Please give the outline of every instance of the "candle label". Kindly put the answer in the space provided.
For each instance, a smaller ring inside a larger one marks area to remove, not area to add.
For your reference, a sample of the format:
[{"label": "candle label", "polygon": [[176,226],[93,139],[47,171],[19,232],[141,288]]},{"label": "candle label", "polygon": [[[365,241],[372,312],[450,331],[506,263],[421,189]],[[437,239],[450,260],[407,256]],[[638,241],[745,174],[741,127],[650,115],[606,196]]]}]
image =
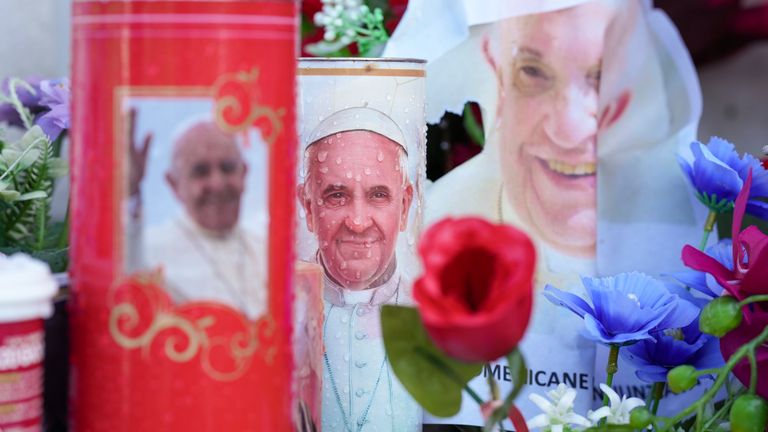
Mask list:
[{"label": "candle label", "polygon": [[73,290],[72,314],[73,424],[81,430],[291,430],[295,409],[292,404],[291,298],[294,199],[296,2],[288,0],[232,1],[77,1],[73,3],[73,125],[72,262]]}]

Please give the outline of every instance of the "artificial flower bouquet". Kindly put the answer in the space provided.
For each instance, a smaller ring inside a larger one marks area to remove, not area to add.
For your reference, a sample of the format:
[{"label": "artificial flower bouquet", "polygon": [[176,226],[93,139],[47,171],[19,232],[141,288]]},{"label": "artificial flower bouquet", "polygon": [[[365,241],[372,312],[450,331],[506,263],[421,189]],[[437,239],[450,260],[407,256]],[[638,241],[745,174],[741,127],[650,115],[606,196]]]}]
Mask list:
[{"label": "artificial flower bouquet", "polygon": [[[678,159],[699,200],[710,209],[700,247],[684,246],[681,259],[690,270],[656,278],[636,272],[598,278],[582,278],[588,299],[548,286],[541,295],[583,318],[585,338],[608,346],[607,382],[598,384],[603,396],[602,407],[580,414],[573,409],[576,391],[561,384],[544,396],[533,394],[528,397],[542,412],[526,421],[514,403],[526,376],[525,362],[517,348],[531,315],[535,258],[534,246],[525,234],[513,228],[472,218],[445,220],[428,229],[418,246],[425,272],[414,284],[413,293],[418,308],[388,306],[381,312],[385,346],[395,373],[412,396],[431,414],[447,418],[459,412],[463,392],[476,401],[486,421],[484,430],[497,430],[508,417],[517,431],[536,429],[556,431],[602,429],[629,430],[764,431],[768,422],[768,255],[768,236],[753,226],[741,230],[745,212],[765,219],[768,215],[768,171],[752,155],[739,156],[730,142],[713,137],[707,146],[695,141],[691,146],[692,157]],[[488,375],[491,400],[484,400],[467,384],[489,362],[506,356],[514,384],[509,395],[500,395],[492,373]],[[653,385],[648,400],[620,395],[611,388],[620,355],[635,367],[637,378]],[[658,414],[666,392],[683,393],[701,383],[705,390],[693,403],[671,407],[671,417]],[[718,213],[734,210],[732,237],[706,248]]]},{"label": "artificial flower bouquet", "polygon": [[25,252],[48,263],[54,272],[65,271],[67,266],[67,221],[52,221],[50,214],[54,181],[68,173],[68,163],[60,157],[62,144],[69,125],[69,83],[67,79],[53,80],[23,80],[14,78],[6,81],[0,90],[0,122],[21,130],[22,134],[18,139],[10,140],[4,130],[0,129],[0,253]]}]

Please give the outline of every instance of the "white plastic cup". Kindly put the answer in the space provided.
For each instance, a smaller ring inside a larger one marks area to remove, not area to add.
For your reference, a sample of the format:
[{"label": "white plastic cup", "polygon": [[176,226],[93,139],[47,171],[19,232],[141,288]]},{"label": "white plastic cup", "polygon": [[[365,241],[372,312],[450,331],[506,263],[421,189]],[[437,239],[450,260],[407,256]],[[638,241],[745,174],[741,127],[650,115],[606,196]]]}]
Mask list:
[{"label": "white plastic cup", "polygon": [[43,384],[44,327],[43,320],[51,316],[53,311],[52,299],[57,290],[57,284],[46,264],[23,254],[16,254],[9,257],[0,254],[0,429],[4,432],[27,432],[42,430]]}]

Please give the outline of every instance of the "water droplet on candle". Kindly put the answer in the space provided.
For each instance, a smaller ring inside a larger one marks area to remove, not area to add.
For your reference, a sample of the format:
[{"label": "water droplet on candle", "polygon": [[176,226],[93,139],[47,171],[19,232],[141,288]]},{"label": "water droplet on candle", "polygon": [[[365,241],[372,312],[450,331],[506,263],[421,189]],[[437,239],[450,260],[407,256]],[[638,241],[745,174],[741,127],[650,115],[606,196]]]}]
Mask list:
[{"label": "water droplet on candle", "polygon": [[326,160],[328,153],[327,151],[319,151],[317,155],[317,158],[318,162],[323,162]]},{"label": "water droplet on candle", "polygon": [[378,151],[377,156],[377,160],[378,162],[382,162],[384,159],[384,155],[382,151]]}]

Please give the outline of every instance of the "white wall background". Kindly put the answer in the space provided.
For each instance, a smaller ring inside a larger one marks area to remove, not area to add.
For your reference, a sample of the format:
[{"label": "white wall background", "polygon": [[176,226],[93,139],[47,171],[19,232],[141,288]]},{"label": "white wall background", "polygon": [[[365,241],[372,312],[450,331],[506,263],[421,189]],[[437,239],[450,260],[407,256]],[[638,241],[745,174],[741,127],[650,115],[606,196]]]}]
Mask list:
[{"label": "white wall background", "polygon": [[762,147],[768,145],[768,41],[752,44],[731,57],[703,68],[699,72],[703,95],[703,113],[699,129],[700,140],[707,140],[710,135],[720,136],[730,141],[742,151],[747,151],[755,155],[760,155]]},{"label": "white wall background", "polygon": [[32,75],[43,77],[69,76],[70,51],[70,28],[71,0],[0,0],[0,71],[0,78],[11,76],[25,77]]}]

